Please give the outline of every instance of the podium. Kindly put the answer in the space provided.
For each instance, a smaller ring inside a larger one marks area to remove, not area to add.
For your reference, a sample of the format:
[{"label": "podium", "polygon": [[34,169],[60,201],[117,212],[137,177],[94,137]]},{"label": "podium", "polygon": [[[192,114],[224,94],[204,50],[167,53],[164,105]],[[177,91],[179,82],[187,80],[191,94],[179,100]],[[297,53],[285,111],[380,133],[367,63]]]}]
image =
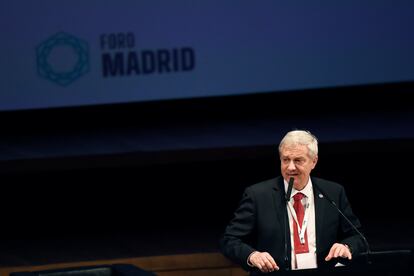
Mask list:
[{"label": "podium", "polygon": [[72,267],[67,268],[46,270],[36,271],[24,271],[14,272],[10,273],[10,276],[155,276],[156,274],[146,271],[131,264],[112,264],[110,265],[98,265],[94,266]]},{"label": "podium", "polygon": [[277,271],[266,275],[280,275],[303,276],[322,276],[327,275],[334,276],[338,275],[357,276],[361,275],[368,276],[374,275],[375,276],[390,276],[394,275],[403,276],[414,275],[414,265],[413,250],[391,250],[389,251],[381,251],[371,252],[369,255],[363,254],[355,258],[351,261],[347,261],[345,265],[336,267],[300,270],[284,271]]}]

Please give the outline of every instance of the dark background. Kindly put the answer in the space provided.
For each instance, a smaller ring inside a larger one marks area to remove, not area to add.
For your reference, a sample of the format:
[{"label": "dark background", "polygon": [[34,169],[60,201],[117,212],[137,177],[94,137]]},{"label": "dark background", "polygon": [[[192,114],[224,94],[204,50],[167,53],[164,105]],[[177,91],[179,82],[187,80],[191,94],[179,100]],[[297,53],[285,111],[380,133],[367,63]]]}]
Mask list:
[{"label": "dark background", "polygon": [[[320,138],[319,164],[312,175],[339,182],[345,186],[354,211],[359,217],[364,227],[364,232],[373,249],[413,248],[413,241],[410,230],[413,225],[411,211],[412,160],[414,155],[413,110],[411,96],[414,83],[395,83],[290,92],[160,102],[7,112],[0,113],[0,119],[2,124],[0,173],[1,185],[1,208],[0,265],[18,265],[109,258],[217,251],[219,238],[236,207],[246,186],[279,175],[277,145],[286,132],[296,128],[308,129]],[[159,133],[170,144],[169,149],[155,146],[151,149],[139,150],[135,147],[148,132]],[[192,148],[184,148],[177,132],[198,142]],[[89,149],[100,142],[102,148],[113,149],[105,154],[95,154]],[[82,154],[70,155],[71,149]]]}]

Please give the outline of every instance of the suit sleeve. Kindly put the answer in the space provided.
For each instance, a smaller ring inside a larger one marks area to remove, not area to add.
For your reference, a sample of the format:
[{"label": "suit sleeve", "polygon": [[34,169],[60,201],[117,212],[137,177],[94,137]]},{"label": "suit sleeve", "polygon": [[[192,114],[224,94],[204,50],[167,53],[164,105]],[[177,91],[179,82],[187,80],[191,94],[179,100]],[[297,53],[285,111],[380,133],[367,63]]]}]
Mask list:
[{"label": "suit sleeve", "polygon": [[251,236],[254,230],[256,221],[255,214],[255,206],[254,195],[248,187],[244,193],[238,208],[235,212],[233,218],[228,225],[220,242],[220,248],[223,254],[231,260],[241,266],[246,270],[251,270],[252,268],[247,265],[247,258],[255,249],[250,246],[247,242]]},{"label": "suit sleeve", "polygon": [[[353,255],[358,254],[366,250],[363,240],[360,236],[344,218],[341,218],[341,222],[340,225],[341,229],[340,234],[341,241],[339,242],[346,244],[351,247],[352,253]],[[361,233],[362,229],[360,222],[353,212],[350,204],[347,198],[344,188],[342,187],[339,200],[339,207],[347,218],[353,223]]]}]

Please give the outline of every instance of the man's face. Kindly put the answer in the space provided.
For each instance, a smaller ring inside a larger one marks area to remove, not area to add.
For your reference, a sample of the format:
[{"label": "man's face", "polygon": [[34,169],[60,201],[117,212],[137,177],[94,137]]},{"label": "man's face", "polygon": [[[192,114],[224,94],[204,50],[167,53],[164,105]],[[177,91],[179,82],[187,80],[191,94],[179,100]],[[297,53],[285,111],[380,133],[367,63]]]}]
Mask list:
[{"label": "man's face", "polygon": [[282,147],[280,152],[281,168],[281,172],[283,177],[287,182],[292,176],[294,179],[294,187],[298,190],[302,190],[306,185],[308,181],[311,172],[316,165],[318,157],[310,158],[309,155],[309,151],[306,145],[286,145]]}]

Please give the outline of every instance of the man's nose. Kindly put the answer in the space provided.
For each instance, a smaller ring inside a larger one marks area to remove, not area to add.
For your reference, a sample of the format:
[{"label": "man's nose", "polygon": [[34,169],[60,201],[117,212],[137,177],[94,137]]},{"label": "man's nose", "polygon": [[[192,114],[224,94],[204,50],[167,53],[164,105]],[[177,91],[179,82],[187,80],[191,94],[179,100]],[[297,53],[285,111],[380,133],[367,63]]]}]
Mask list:
[{"label": "man's nose", "polygon": [[290,161],[288,166],[288,170],[295,170],[296,169],[295,165],[293,161]]}]

